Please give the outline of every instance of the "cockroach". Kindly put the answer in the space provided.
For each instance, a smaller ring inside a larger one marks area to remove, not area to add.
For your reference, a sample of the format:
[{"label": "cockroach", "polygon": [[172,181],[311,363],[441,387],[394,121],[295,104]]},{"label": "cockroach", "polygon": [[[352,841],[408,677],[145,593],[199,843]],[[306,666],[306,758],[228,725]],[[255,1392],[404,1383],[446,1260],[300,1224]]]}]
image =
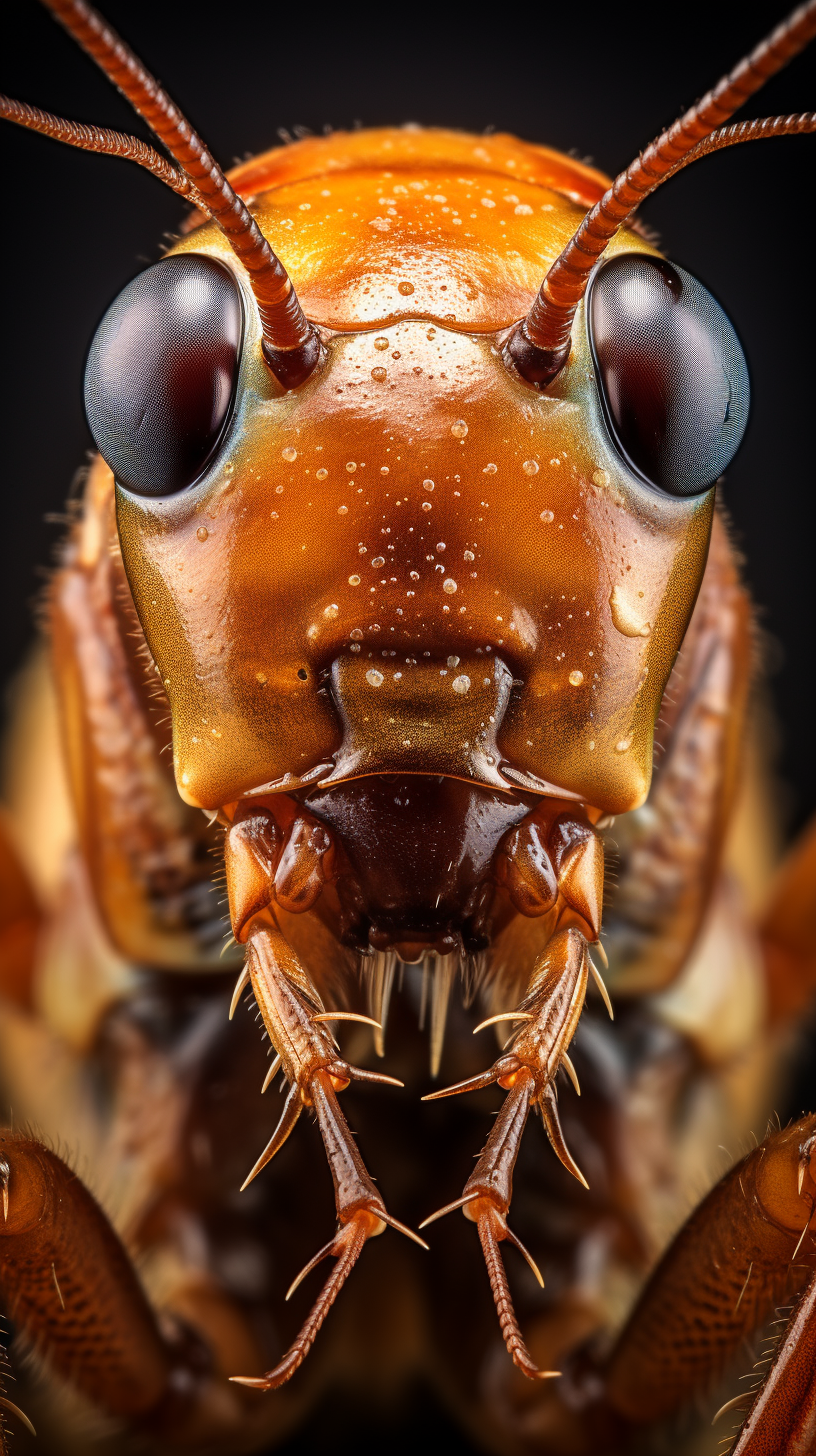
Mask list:
[{"label": "cockroach", "polygon": [[[719,303],[638,226],[639,203],[683,167],[732,144],[816,130],[816,113],[731,123],[732,115],[816,35],[816,0],[801,7],[614,179],[541,145],[413,127],[337,133],[266,152],[225,174],[162,87],[86,0],[44,3],[121,91],[164,148],[0,97],[3,117],[74,146],[136,161],[193,209],[177,240],[112,303],[89,348],[85,408],[97,449],[47,594],[48,661],[32,669],[16,706],[9,811],[0,851],[3,1075],[15,1116],[0,1135],[0,1286],[8,1318],[44,1368],[26,1400],[50,1449],[254,1452],[285,1435],[325,1392],[424,1378],[489,1449],[570,1455],[634,1450],[729,1372],[743,1342],[790,1305],[768,1365],[741,1397],[734,1456],[804,1453],[816,1447],[816,1115],[773,1130],[711,1189],[680,1229],[694,1148],[745,1134],[763,1103],[769,1032],[805,1007],[814,984],[816,836],[796,848],[759,927],[746,909],[738,849],[756,810],[743,766],[753,619],[715,491],[746,430],[750,382],[739,339]],[[300,1287],[326,1259],[330,1269],[313,1302]],[[334,1187],[332,1208],[310,1125],[319,1132]],[[552,1151],[524,1126],[536,1112]],[[282,1105],[260,1096],[280,1074]],[[366,1162],[345,1117],[353,1105]],[[232,933],[224,944],[222,884]]]}]

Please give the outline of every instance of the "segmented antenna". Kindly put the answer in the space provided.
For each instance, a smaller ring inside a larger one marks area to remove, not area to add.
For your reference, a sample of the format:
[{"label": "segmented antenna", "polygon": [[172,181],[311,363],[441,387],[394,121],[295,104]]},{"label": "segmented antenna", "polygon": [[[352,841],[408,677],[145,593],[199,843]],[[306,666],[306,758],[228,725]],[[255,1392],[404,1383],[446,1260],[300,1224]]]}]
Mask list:
[{"label": "segmented antenna", "polygon": [[124,156],[141,164],[211,217],[246,270],[259,312],[266,361],[284,387],[296,387],[312,372],[323,351],[316,328],[306,319],[286,270],[257,225],[243,200],[239,197],[197,133],[165,91],[98,12],[84,0],[42,0],[46,7],[110,79],[144,120],[177,164],[175,168],[137,138],[71,122],[3,97],[0,107],[0,116],[83,149]]},{"label": "segmented antenna", "polygon": [[527,381],[542,386],[551,381],[568,357],[573,319],[588,284],[590,273],[616,233],[645,198],[678,171],[712,151],[744,141],[816,130],[813,112],[786,118],[768,118],[745,124],[745,128],[723,128],[723,123],[773,76],[806,47],[816,33],[816,0],[807,0],[709,92],[645,149],[615,181],[586,217],[549,270],[528,315],[513,332],[505,347],[505,355]]}]

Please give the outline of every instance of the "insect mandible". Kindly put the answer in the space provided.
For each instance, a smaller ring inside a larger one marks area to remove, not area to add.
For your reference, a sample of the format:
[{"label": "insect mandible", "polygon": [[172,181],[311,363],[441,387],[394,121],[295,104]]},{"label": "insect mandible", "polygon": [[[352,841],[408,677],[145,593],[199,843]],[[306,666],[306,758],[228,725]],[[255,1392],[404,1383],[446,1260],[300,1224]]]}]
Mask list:
[{"label": "insect mandible", "polygon": [[[737,814],[752,619],[714,493],[746,429],[750,386],[740,343],[717,301],[634,225],[637,205],[675,172],[723,146],[816,129],[814,113],[729,125],[732,114],[816,34],[816,0],[801,8],[615,180],[543,146],[411,127],[343,133],[262,154],[226,177],[164,91],[85,0],[45,1],[148,123],[171,160],[134,138],[69,122],[3,97],[0,115],[48,136],[143,164],[195,209],[180,238],[118,296],[93,338],[85,378],[86,413],[99,450],[48,594],[49,671],[30,682],[17,739],[40,729],[57,699],[67,787],[49,802],[50,881],[28,884],[10,833],[3,847],[3,1071],[16,1112],[35,1129],[2,1133],[2,1297],[21,1335],[44,1354],[54,1387],[36,1410],[54,1450],[77,1398],[157,1449],[262,1450],[334,1384],[420,1370],[492,1448],[566,1453],[622,1449],[684,1408],[788,1294],[799,1302],[733,1449],[742,1456],[808,1449],[814,1438],[814,1116],[770,1135],[715,1187],[653,1265],[682,1209],[683,1152],[715,1125],[733,1135],[749,1126],[758,1093],[737,1087],[763,1015],[754,941],[728,883],[728,832]],[[779,1018],[805,1004],[813,942],[813,839],[795,857],[765,924],[766,995]],[[342,1111],[358,1083],[389,1105],[363,1135],[383,1182],[375,1184]],[[450,1187],[452,1164],[488,1130],[483,1089],[499,1090],[498,1113],[464,1189]],[[332,1175],[336,1228],[331,1221],[303,1111],[316,1123]],[[325,1258],[333,1261],[310,1311],[282,1303]],[[232,937],[224,952],[213,856],[224,862]],[[43,801],[23,748],[17,761],[27,813]],[[555,1157],[521,1139],[530,1112],[539,1114]],[[453,1084],[429,1092],[415,1022],[430,1033],[430,1074]],[[272,1127],[261,1095],[280,1071],[285,1096]],[[448,1219],[425,1238],[415,1229],[459,1208],[476,1231]],[[78,1155],[82,1179],[52,1147],[60,1138]],[[701,1093],[700,1062],[716,1070],[714,1097]],[[531,1266],[507,1277],[507,1243]],[[240,1003],[254,1001],[271,1056]],[[398,1109],[413,1092],[431,1104],[414,1116]],[[315,1338],[359,1260],[313,1356]]]}]

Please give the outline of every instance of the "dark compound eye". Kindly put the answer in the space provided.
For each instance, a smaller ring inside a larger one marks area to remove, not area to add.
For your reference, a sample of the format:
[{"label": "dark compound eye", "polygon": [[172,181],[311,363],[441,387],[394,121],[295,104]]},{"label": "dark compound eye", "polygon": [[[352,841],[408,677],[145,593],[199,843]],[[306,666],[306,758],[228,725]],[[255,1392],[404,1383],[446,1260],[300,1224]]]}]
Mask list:
[{"label": "dark compound eye", "polygon": [[241,344],[242,308],[239,290],[229,270],[216,261],[202,256],[180,255],[165,258],[134,279],[112,304],[97,330],[88,358],[84,386],[86,415],[96,444],[119,484],[140,495],[162,497],[184,489],[200,475],[223,433],[233,397]]},{"label": "dark compound eye", "polygon": [[746,363],[737,335],[719,304],[694,277],[665,261],[627,253],[605,263],[593,278],[588,300],[589,336],[607,425],[624,460],[647,482],[676,497],[692,496],[708,489],[732,460],[744,435],[749,409],[749,383]]}]

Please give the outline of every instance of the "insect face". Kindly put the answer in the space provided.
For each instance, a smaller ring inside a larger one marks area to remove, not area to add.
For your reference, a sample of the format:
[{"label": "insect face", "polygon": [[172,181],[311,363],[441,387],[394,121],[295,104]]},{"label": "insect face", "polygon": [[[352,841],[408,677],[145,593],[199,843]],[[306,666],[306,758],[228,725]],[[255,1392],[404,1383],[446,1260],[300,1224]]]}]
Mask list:
[{"label": "insect face", "polygon": [[[444,317],[444,277],[455,291],[456,267],[444,271],[436,251],[437,316],[419,319],[413,295],[385,292],[382,318],[366,329],[371,308],[346,279],[347,297],[335,304],[326,362],[298,392],[283,393],[263,363],[250,306],[233,416],[206,472],[188,489],[160,499],[118,484],[118,517],[125,563],[139,613],[172,706],[178,784],[188,801],[216,809],[266,785],[270,791],[382,772],[444,774],[499,788],[564,793],[614,814],[641,802],[648,789],[654,716],[694,601],[705,558],[712,503],[710,492],[679,500],[644,483],[625,462],[605,427],[584,319],[569,364],[544,396],[506,368],[495,338],[504,311],[501,288],[480,297],[481,329],[464,331]],[[554,229],[558,194],[535,188],[551,211],[527,234],[530,269],[572,223],[570,204]],[[179,245],[170,258],[229,258],[213,229],[202,229]],[[629,233],[618,246],[626,253],[648,258],[653,250]],[[394,181],[379,177],[371,201]]]},{"label": "insect face", "polygon": [[[649,793],[655,720],[704,575],[717,477],[738,448],[748,412],[747,368],[719,305],[626,223],[648,192],[689,161],[749,137],[816,129],[813,114],[746,123],[737,135],[720,125],[816,32],[816,0],[799,9],[608,187],[590,168],[521,143],[407,129],[326,138],[252,161],[234,175],[245,203],[171,100],[86,0],[45,0],[152,127],[173,163],[138,141],[0,97],[0,113],[64,141],[136,159],[197,207],[201,221],[113,304],[89,353],[87,409],[101,454],[51,595],[53,638],[78,806],[87,801],[82,854],[111,920],[158,975],[191,967],[189,938],[164,961],[162,925],[202,925],[196,807],[219,817],[233,942],[246,952],[228,1015],[250,990],[274,1053],[261,1090],[281,1071],[288,1088],[275,1130],[244,1179],[242,1194],[286,1143],[305,1108],[315,1115],[333,1178],[337,1230],[291,1284],[290,1293],[328,1256],[334,1262],[301,1330],[266,1374],[224,1372],[238,1386],[272,1391],[297,1372],[366,1243],[389,1225],[428,1249],[420,1235],[393,1216],[364,1163],[337,1097],[354,1082],[406,1084],[356,1061],[332,1027],[362,1021],[380,1056],[398,962],[423,965],[404,988],[430,1023],[431,1077],[439,1072],[454,976],[488,1013],[473,1032],[510,1024],[501,1054],[478,1071],[462,1037],[451,1047],[460,1076],[425,1101],[496,1086],[506,1095],[461,1195],[424,1219],[421,1229],[457,1208],[476,1226],[507,1351],[526,1377],[565,1382],[525,1407],[525,1435],[503,1396],[499,1447],[550,1438],[553,1449],[586,1451],[678,1406],[784,1291],[770,1279],[735,1320],[757,1259],[786,1279],[809,1232],[810,1123],[767,1144],[785,1207],[770,1236],[759,1230],[761,1198],[722,1183],[706,1239],[684,1233],[656,1276],[669,1298],[640,1304],[612,1360],[593,1370],[594,1309],[575,1364],[563,1335],[591,1236],[620,1260],[653,1260],[649,1205],[666,1172],[664,1154],[638,1161],[630,1127],[643,1128],[644,1088],[659,1086],[660,1129],[676,1126],[692,1068],[751,1062],[758,1010],[724,1053],[720,1029],[755,972],[728,969],[727,994],[690,991],[691,1015],[668,1004],[682,966],[681,998],[701,982],[740,922],[718,869],[732,799],[750,649],[748,610],[721,527],[661,727],[664,769],[622,855],[607,951],[600,941],[607,817],[638,808]],[[556,1080],[562,1069],[577,1092],[588,1070],[575,1145],[594,1182],[577,1224],[548,1172],[533,1192],[560,1274],[522,1333],[499,1246],[514,1243],[543,1287],[536,1261],[508,1225],[519,1140],[535,1108],[561,1167],[590,1191],[561,1123]],[[468,1330],[433,1354],[480,1425],[486,1344]],[[596,957],[632,1000],[614,1060],[595,1024],[569,1053],[591,985],[614,1012]],[[146,1317],[140,1367],[161,1373],[124,1413],[156,1414],[185,1358]],[[183,1228],[199,1153],[175,1170],[163,1132],[152,1169]],[[164,684],[182,809],[160,767],[160,723],[149,722],[144,663]],[[100,1309],[142,1310],[132,1271],[114,1272],[100,1239]],[[209,1202],[200,1248],[216,1247],[222,1209],[246,1231],[276,1200]],[[13,1237],[21,1181],[0,1158],[6,1236]],[[37,1237],[59,1293],[56,1263],[88,1243],[72,1235],[57,1245]],[[166,1224],[149,1190],[133,1239]],[[191,1128],[186,1091],[160,1122]],[[429,1283],[465,1289],[442,1256]],[[705,1316],[688,1293],[702,1266],[717,1272],[702,1284]],[[204,1178],[221,1162],[202,1122]],[[639,1370],[660,1371],[643,1415]],[[222,1404],[233,1433],[250,1430],[233,1400]],[[457,1149],[456,1114],[445,1116],[444,1146]],[[208,1030],[200,1065],[219,1074]],[[613,1263],[598,1279],[598,1300],[619,1276]],[[122,581],[119,546],[146,647]],[[97,1228],[86,1208],[76,1227]]]}]

